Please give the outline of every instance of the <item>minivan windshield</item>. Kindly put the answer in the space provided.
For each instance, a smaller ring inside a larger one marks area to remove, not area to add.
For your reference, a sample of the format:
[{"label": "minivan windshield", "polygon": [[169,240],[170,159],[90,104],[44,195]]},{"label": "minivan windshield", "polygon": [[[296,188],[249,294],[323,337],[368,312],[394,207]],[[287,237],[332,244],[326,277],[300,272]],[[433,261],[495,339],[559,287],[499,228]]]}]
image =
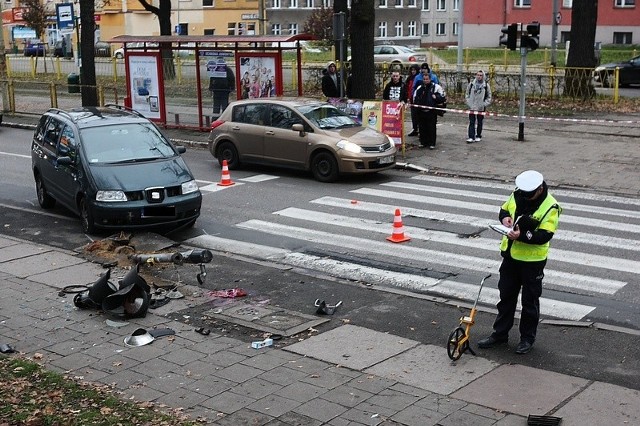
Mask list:
[{"label": "minivan windshield", "polygon": [[310,120],[313,124],[322,129],[332,129],[350,127],[358,127],[361,125],[349,116],[333,106],[328,104],[318,104],[314,105],[304,105],[297,108],[300,113]]},{"label": "minivan windshield", "polygon": [[81,137],[84,152],[89,163],[118,163],[152,161],[158,159],[173,157],[177,154],[173,147],[151,123],[129,123],[80,129]]}]

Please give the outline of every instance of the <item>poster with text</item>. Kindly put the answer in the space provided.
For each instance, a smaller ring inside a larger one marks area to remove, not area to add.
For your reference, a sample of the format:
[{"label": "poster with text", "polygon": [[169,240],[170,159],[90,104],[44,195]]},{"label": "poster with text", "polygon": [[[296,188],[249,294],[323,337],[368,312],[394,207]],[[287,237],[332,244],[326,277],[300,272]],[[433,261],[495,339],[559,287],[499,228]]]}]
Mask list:
[{"label": "poster with text", "polygon": [[164,121],[164,95],[161,90],[160,83],[161,70],[159,68],[160,61],[156,53],[143,54],[145,53],[128,54],[128,60],[127,64],[129,80],[129,94],[131,103],[131,107],[145,116],[150,119],[160,120]]},{"label": "poster with text", "polygon": [[362,125],[362,115],[363,101],[344,98],[329,98],[327,101],[348,115],[360,124]]},{"label": "poster with text", "polygon": [[270,97],[278,96],[282,94],[282,71],[281,62],[276,54],[264,53],[238,53],[236,64],[240,82],[239,87],[238,94],[241,99],[246,99]]},{"label": "poster with text", "polygon": [[403,126],[404,122],[403,115],[403,106],[397,101],[382,101],[381,131],[393,139],[396,146],[402,145]]},{"label": "poster with text", "polygon": [[382,102],[378,101],[364,101],[362,109],[362,124],[363,126],[372,128],[378,131],[382,131]]}]

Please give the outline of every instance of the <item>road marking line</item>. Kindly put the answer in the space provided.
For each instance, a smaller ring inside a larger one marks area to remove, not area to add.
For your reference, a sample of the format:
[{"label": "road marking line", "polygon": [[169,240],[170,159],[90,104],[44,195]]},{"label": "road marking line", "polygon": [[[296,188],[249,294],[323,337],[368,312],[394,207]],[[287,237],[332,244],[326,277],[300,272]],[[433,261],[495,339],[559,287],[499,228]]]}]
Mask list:
[{"label": "road marking line", "polygon": [[265,174],[260,174],[258,175],[252,176],[238,179],[238,180],[247,182],[256,183],[267,181],[280,178],[280,176],[277,176]]}]

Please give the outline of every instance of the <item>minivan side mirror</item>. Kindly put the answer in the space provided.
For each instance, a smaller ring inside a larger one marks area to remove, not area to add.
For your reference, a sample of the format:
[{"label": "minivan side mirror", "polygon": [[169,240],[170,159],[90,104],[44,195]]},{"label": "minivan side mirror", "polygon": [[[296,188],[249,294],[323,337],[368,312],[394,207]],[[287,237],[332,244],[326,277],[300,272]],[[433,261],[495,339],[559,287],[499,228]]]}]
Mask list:
[{"label": "minivan side mirror", "polygon": [[305,133],[303,124],[299,124],[299,123],[297,124],[293,124],[292,126],[292,130],[297,131],[298,131],[300,136],[305,136]]},{"label": "minivan side mirror", "polygon": [[57,157],[56,164],[59,166],[68,166],[73,164],[73,160],[68,156]]},{"label": "minivan side mirror", "polygon": [[184,154],[186,151],[186,147],[182,146],[177,146],[175,147],[178,153],[180,154]]}]

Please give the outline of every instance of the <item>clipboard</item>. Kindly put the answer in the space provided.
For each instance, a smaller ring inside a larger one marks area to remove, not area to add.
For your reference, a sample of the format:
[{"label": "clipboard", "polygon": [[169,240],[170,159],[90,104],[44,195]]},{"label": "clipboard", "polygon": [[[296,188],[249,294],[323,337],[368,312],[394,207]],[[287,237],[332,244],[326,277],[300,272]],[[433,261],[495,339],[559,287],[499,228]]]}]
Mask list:
[{"label": "clipboard", "polygon": [[500,224],[493,224],[488,226],[495,231],[501,234],[502,235],[506,235],[513,229]]}]

